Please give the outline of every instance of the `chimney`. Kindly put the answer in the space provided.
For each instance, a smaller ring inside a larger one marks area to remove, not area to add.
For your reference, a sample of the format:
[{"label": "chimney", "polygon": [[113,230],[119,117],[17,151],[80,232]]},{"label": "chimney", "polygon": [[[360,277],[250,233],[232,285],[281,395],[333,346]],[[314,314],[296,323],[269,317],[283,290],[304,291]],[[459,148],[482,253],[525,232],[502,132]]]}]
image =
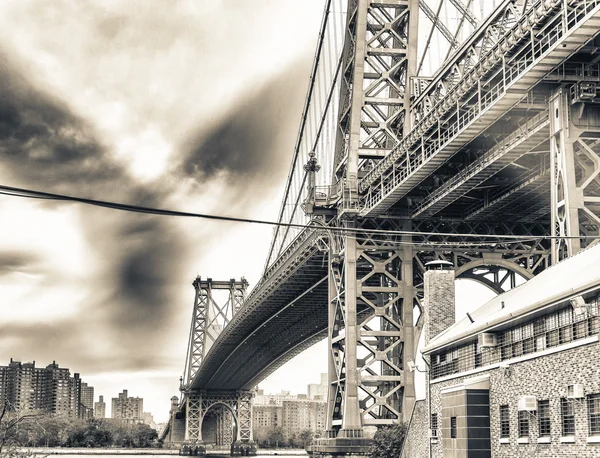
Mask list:
[{"label": "chimney", "polygon": [[455,323],[455,278],[453,266],[451,262],[442,260],[435,260],[425,264],[426,270],[424,277],[424,316],[425,346],[433,338]]}]

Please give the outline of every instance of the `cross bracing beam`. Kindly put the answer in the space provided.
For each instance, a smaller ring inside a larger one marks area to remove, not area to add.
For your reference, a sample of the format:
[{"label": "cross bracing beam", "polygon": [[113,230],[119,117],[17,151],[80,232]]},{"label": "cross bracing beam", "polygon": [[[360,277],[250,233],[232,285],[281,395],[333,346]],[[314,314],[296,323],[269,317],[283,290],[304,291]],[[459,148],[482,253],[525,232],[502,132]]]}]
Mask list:
[{"label": "cross bracing beam", "polygon": [[[600,1],[587,1],[568,5],[562,2],[537,2],[498,42],[477,65],[464,74],[459,82],[446,90],[444,97],[412,130],[396,149],[380,162],[360,181],[359,190],[365,194],[361,216],[375,216],[381,214],[402,197],[468,141],[481,132],[503,113],[518,102],[526,92],[542,79],[546,73],[575,52],[598,32],[600,24]],[[546,26],[535,33],[527,32],[542,25]],[[478,75],[488,74],[487,80]]]},{"label": "cross bracing beam", "polygon": [[548,138],[548,130],[549,122],[548,109],[532,117],[510,134],[502,138],[501,142],[497,144],[478,159],[471,163],[416,205],[412,213],[413,217],[420,218],[432,216],[461,197],[469,191],[483,182],[537,146]]},{"label": "cross bracing beam", "polygon": [[[427,18],[431,21],[433,25],[433,29],[438,29],[442,35],[448,42],[451,48],[457,48],[458,44],[456,39],[443,22],[439,19],[439,8],[436,14],[429,6],[424,0],[419,0],[419,7],[425,14]],[[443,3],[443,0],[440,0],[440,8]]]},{"label": "cross bracing beam", "polygon": [[451,4],[455,7],[462,16],[461,19],[463,18],[467,20],[474,28],[478,27],[479,23],[474,15],[469,11],[468,6],[464,5],[461,0],[449,0]]},{"label": "cross bracing beam", "polygon": [[[310,235],[301,237],[286,250],[285,261],[275,265],[247,299],[241,309],[219,336],[203,360],[201,366],[189,387],[193,389],[250,389],[295,355],[326,337],[328,328],[327,305],[328,300],[327,265],[327,250],[330,244],[329,231],[321,226],[302,232]],[[542,242],[520,241],[471,246],[477,240],[459,235],[445,236],[428,235],[414,238],[414,253],[421,259],[432,259],[452,255],[463,265],[465,259],[473,260],[487,252],[489,257],[494,253],[505,261],[543,255],[547,250]],[[547,234],[549,227],[538,224],[494,223],[472,223],[428,220],[414,223],[417,230],[463,234],[508,234],[528,236]],[[358,223],[365,230],[356,235],[360,250],[364,251],[366,261],[375,246],[381,252],[397,251],[406,241],[404,237],[372,233],[370,229],[398,230],[406,225],[401,220],[383,219],[366,219]],[[367,307],[358,310],[357,321],[367,326],[374,309]],[[372,275],[364,281],[367,287],[371,287]],[[467,244],[467,248],[452,248],[461,243]],[[418,290],[418,274],[413,282]],[[365,339],[361,346],[368,345],[369,339]],[[367,415],[376,423],[377,419]]]},{"label": "cross bracing beam", "polygon": [[544,216],[548,216],[550,212],[549,179],[549,167],[537,167],[524,173],[510,188],[500,188],[497,192],[490,195],[487,203],[478,202],[465,211],[465,220],[472,221],[479,221],[487,219],[497,219],[503,215],[511,215],[511,219],[515,221],[534,221]]},{"label": "cross bracing beam", "polygon": [[551,117],[551,137],[550,141],[551,163],[551,205],[552,235],[557,236],[553,240],[552,253],[553,263],[578,253],[582,249],[597,243],[600,232],[600,140],[600,121],[598,121],[600,109],[596,103],[589,104],[577,99],[577,86],[559,88],[553,95],[550,105]]}]

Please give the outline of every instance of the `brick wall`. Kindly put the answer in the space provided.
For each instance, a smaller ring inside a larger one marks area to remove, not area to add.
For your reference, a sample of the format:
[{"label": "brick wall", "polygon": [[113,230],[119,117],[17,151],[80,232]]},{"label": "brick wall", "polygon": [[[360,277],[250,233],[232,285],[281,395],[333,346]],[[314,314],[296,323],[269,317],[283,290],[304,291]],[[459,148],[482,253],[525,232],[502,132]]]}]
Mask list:
[{"label": "brick wall", "polygon": [[455,323],[455,278],[453,270],[430,270],[425,272],[424,277],[424,319],[425,345],[434,337]]},{"label": "brick wall", "polygon": [[418,400],[415,404],[408,431],[403,448],[401,458],[423,458],[428,456],[429,434],[429,421],[427,408],[427,404],[425,400]]},{"label": "brick wall", "polygon": [[[589,344],[537,357],[529,360],[510,364],[510,360],[505,361],[510,365],[481,372],[471,376],[455,378],[432,384],[432,412],[442,415],[442,389],[457,385],[475,376],[490,374],[490,421],[492,458],[538,457],[543,458],[571,457],[584,458],[600,458],[600,444],[587,443],[588,425],[587,406],[585,399],[574,402],[575,430],[574,443],[561,443],[561,424],[560,399],[566,396],[566,389],[568,384],[578,383],[583,384],[585,394],[600,393],[600,344],[596,342]],[[550,400],[551,435],[549,443],[538,443],[538,416],[530,416],[529,444],[518,443],[518,398],[526,395],[533,395],[539,400]],[[509,405],[510,419],[510,435],[508,443],[500,443],[499,405]],[[432,457],[442,458],[442,439],[436,444],[432,445]]]}]

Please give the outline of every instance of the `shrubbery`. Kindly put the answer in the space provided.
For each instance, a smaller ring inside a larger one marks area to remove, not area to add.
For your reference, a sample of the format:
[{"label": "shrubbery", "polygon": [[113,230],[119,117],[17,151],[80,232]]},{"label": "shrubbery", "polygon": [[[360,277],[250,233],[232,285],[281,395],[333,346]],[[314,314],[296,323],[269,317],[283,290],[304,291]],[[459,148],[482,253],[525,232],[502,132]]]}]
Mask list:
[{"label": "shrubbery", "polygon": [[370,453],[371,458],[399,458],[407,432],[407,424],[398,424],[390,427],[382,427],[378,429],[373,438],[373,442],[371,446]]},{"label": "shrubbery", "polygon": [[[20,420],[19,427],[10,432],[11,442],[25,447],[109,447],[144,448],[154,446],[158,435],[157,431],[144,424],[126,424],[117,420],[107,419],[98,419],[84,420],[58,416],[38,415],[29,415]],[[4,427],[0,423],[0,428]]]}]

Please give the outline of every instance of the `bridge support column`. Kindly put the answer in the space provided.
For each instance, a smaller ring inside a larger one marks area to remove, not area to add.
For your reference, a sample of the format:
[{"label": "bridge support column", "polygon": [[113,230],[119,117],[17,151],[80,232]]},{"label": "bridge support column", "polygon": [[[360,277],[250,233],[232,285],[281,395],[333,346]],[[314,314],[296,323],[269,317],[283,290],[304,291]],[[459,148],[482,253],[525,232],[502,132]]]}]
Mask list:
[{"label": "bridge support column", "polygon": [[[206,444],[203,440],[202,433],[203,422],[210,410],[217,415],[214,432],[216,445],[228,445],[224,443],[220,444],[219,437],[223,441],[230,437],[231,456],[256,456],[256,446],[252,437],[252,405],[253,391],[205,391],[189,390],[186,394],[186,422],[185,441],[180,450],[181,455],[206,455]],[[228,426],[234,426],[234,435],[222,429]],[[234,425],[229,424],[228,418],[232,418]]]},{"label": "bridge support column", "polygon": [[600,234],[600,143],[598,139],[600,132],[600,124],[598,118],[600,110],[597,105],[589,104],[577,98],[576,86],[569,88],[564,87],[555,92],[550,102],[550,112],[551,184],[551,210],[552,236],[569,238],[553,238],[551,251],[553,264],[578,252],[585,247],[597,242],[597,239],[586,239],[585,236],[596,236]]},{"label": "bridge support column", "polygon": [[[363,437],[364,426],[390,425],[409,420],[415,399],[413,374],[405,370],[406,361],[415,359],[416,329],[413,325],[413,309],[416,299],[416,291],[413,285],[413,249],[399,242],[408,242],[405,236],[395,240],[373,233],[371,229],[382,229],[371,222],[365,222],[357,231],[333,236],[329,256],[329,379],[327,437],[313,445],[311,452],[327,455],[354,452],[367,453],[370,441]],[[405,221],[402,226],[394,223],[396,229],[410,227],[410,221]]]}]

